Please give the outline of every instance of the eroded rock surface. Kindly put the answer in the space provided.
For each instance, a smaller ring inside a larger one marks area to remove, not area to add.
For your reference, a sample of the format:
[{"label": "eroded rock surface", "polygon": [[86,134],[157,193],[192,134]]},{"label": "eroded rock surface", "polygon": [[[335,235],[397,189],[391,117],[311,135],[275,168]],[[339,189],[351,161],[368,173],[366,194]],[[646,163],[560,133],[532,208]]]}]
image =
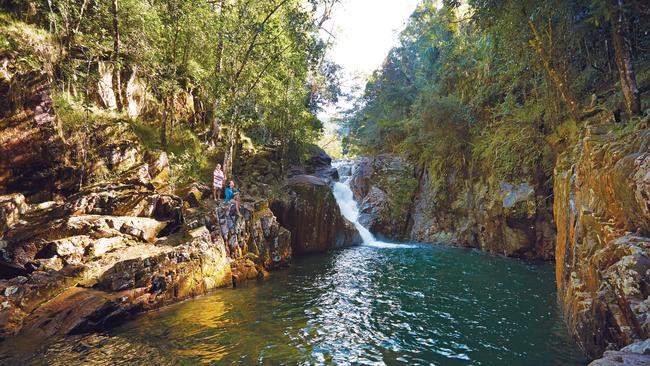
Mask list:
[{"label": "eroded rock surface", "polygon": [[413,167],[397,155],[382,154],[375,157],[362,157],[352,166],[350,187],[359,206],[360,211],[359,222],[373,233],[382,237],[393,240],[406,240],[408,236],[408,229],[411,218],[410,214],[415,190],[415,181]]},{"label": "eroded rock surface", "polygon": [[[279,225],[265,201],[242,205],[240,218],[229,206],[217,207],[209,201],[201,201],[199,207],[189,209],[179,217],[182,201],[176,197],[161,195],[147,185],[118,191],[98,191],[96,187],[79,193],[58,206],[42,209],[32,207],[25,222],[11,226],[7,238],[7,246],[2,253],[10,265],[20,269],[20,273],[7,273],[0,283],[0,337],[15,336],[41,337],[102,329],[123,320],[133,314],[204,293],[218,287],[231,286],[245,280],[265,277],[268,271],[288,265],[292,257],[291,234]],[[52,229],[40,227],[53,222]]]},{"label": "eroded rock surface", "polygon": [[362,243],[361,238],[353,224],[341,216],[339,207],[327,182],[319,177],[308,175],[298,175],[289,179],[285,187],[289,194],[286,200],[275,200],[272,204],[272,209],[283,227],[287,228],[292,234],[292,246],[296,254],[306,254],[322,252],[327,250]]},{"label": "eroded rock surface", "polygon": [[[555,172],[554,190],[555,194],[554,212],[557,224],[556,271],[559,301],[570,330],[590,356],[599,357],[606,350],[616,350],[636,341],[646,339],[650,334],[650,225],[648,184],[650,180],[650,131],[642,130],[623,138],[609,131],[612,125],[589,126],[584,137],[575,149],[559,157]],[[600,361],[595,365],[610,365],[613,359],[629,359],[638,357],[606,352],[606,361]]]},{"label": "eroded rock surface", "polygon": [[590,363],[589,366],[650,366],[650,339],[646,339],[645,341],[639,341],[625,347],[619,351],[606,351],[601,359],[596,360]]}]

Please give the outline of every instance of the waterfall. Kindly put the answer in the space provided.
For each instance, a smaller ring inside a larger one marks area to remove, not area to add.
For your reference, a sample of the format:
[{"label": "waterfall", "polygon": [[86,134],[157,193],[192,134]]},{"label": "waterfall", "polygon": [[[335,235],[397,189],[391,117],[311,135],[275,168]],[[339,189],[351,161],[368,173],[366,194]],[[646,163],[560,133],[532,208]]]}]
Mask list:
[{"label": "waterfall", "polygon": [[358,221],[360,213],[357,203],[354,199],[354,196],[350,186],[351,180],[351,176],[347,175],[341,175],[342,167],[352,166],[352,163],[348,161],[338,161],[331,164],[339,171],[340,177],[339,182],[335,182],[333,189],[333,193],[336,201],[340,208],[342,214],[348,221],[352,222],[360,234],[364,245],[369,246],[387,248],[411,248],[416,246],[414,245],[397,244],[380,241],[375,238],[373,234]]}]

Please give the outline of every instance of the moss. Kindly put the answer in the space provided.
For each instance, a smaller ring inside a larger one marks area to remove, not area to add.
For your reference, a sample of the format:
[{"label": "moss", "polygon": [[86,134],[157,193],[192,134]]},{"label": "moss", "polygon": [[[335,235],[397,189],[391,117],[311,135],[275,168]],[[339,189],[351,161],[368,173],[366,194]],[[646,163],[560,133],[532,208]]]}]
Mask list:
[{"label": "moss", "polygon": [[414,192],[417,187],[418,183],[417,179],[403,172],[403,173],[397,176],[391,176],[390,180],[384,183],[383,187],[385,187],[391,208],[390,213],[393,220],[398,219],[406,214],[411,206]]},{"label": "moss", "polygon": [[613,131],[616,135],[618,139],[622,139],[634,134],[639,131],[643,129],[647,128],[650,121],[650,115],[642,117],[634,117],[630,119],[627,123],[623,124],[616,125]]},{"label": "moss", "polygon": [[14,19],[7,14],[0,13],[0,54],[10,54],[16,62],[17,73],[28,73],[37,70],[44,70],[49,68],[55,61],[58,52],[57,47],[50,34],[44,30]]},{"label": "moss", "polygon": [[509,181],[528,181],[534,178],[536,168],[540,166],[549,176],[552,169],[553,161],[551,152],[547,145],[543,134],[537,128],[527,123],[498,123],[493,129],[486,129],[475,144],[473,151],[475,160],[482,163],[487,172],[492,172],[498,179]]},{"label": "moss", "polygon": [[564,147],[568,146],[572,146],[576,144],[580,137],[580,130],[578,126],[574,120],[568,120],[559,125],[554,132],[547,137],[547,141],[550,145],[555,151],[561,151]]}]

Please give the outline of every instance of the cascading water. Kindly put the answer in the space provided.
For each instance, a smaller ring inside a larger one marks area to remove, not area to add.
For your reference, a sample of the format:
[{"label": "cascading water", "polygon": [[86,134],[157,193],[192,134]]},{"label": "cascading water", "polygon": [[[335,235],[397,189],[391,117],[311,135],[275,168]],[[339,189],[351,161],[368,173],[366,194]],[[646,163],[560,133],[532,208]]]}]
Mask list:
[{"label": "cascading water", "polygon": [[352,191],[350,187],[351,176],[341,174],[342,168],[349,167],[353,164],[348,161],[338,161],[331,164],[338,170],[340,176],[339,181],[334,184],[333,192],[335,199],[340,207],[341,213],[345,218],[354,224],[360,234],[364,245],[376,247],[393,248],[408,248],[415,247],[415,245],[398,244],[385,242],[377,240],[370,231],[359,222],[359,218],[360,212]]}]

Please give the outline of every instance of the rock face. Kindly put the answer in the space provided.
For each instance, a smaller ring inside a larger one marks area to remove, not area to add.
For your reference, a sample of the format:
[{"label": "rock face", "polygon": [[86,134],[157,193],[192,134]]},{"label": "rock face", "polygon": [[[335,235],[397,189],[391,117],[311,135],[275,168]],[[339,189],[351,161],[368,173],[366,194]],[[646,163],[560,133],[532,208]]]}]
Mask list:
[{"label": "rock face", "polygon": [[309,174],[320,178],[330,185],[339,179],[338,170],[331,165],[332,159],[324,150],[317,146],[313,145],[308,147],[308,152],[309,158],[304,163],[304,171],[300,172],[300,174]]},{"label": "rock face", "polygon": [[414,169],[400,158],[393,155],[360,158],[353,169],[351,187],[361,210],[359,221],[373,233],[394,240],[409,240],[421,242],[436,242],[477,248],[481,250],[508,256],[537,260],[553,259],[555,235],[549,193],[538,189],[529,182],[512,183],[500,181],[488,173],[472,179],[449,177],[449,189],[437,189],[426,168],[414,173]]},{"label": "rock face", "polygon": [[362,157],[353,165],[350,185],[360,210],[359,222],[374,234],[392,240],[406,240],[410,217],[411,206],[416,183],[413,177],[413,167],[398,156],[383,154],[375,157]]},{"label": "rock face", "polygon": [[646,339],[645,341],[640,341],[625,347],[619,351],[605,351],[603,358],[594,361],[589,364],[589,366],[650,366],[650,339]]},{"label": "rock face", "polygon": [[[590,356],[599,357],[606,349],[619,349],[639,339],[646,339],[650,333],[650,131],[642,130],[622,139],[610,131],[607,125],[588,126],[585,136],[575,149],[560,156],[556,165],[554,186],[555,196],[554,211],[557,224],[556,271],[559,301],[570,330]],[[602,361],[596,365],[612,364]]]},{"label": "rock face", "polygon": [[290,233],[279,225],[265,201],[242,205],[240,217],[228,207],[217,207],[203,200],[198,207],[182,211],[182,201],[178,197],[158,194],[150,185],[132,183],[128,186],[117,184],[82,191],[60,204],[30,206],[19,223],[11,225],[5,237],[6,245],[2,250],[3,266],[14,271],[3,270],[4,280],[0,281],[0,338],[16,335],[40,339],[54,335],[102,329],[133,314],[204,293],[218,287],[230,286],[245,280],[264,277],[267,271],[289,265],[292,255]]},{"label": "rock face", "polygon": [[292,246],[295,254],[307,254],[323,252],[329,249],[342,247],[362,243],[361,238],[353,224],[341,216],[339,207],[328,184],[323,179],[310,175],[298,175],[289,179],[286,185],[286,190],[290,192],[286,200],[276,200],[272,203],[271,208],[283,227],[287,228],[292,234]]},{"label": "rock face", "polygon": [[441,242],[470,247],[497,254],[533,260],[551,260],[553,256],[555,234],[548,192],[537,190],[534,186],[526,182],[516,184],[497,180],[491,176],[482,176],[470,181],[452,178],[452,185],[456,187],[454,193],[437,191],[428,172],[424,170],[421,174],[412,215],[413,219],[410,234],[412,240],[424,242]]},{"label": "rock face", "polygon": [[24,196],[21,194],[10,194],[12,195],[0,196],[0,240],[4,237],[5,232],[13,225],[19,222],[20,216],[26,212],[27,206]]}]

